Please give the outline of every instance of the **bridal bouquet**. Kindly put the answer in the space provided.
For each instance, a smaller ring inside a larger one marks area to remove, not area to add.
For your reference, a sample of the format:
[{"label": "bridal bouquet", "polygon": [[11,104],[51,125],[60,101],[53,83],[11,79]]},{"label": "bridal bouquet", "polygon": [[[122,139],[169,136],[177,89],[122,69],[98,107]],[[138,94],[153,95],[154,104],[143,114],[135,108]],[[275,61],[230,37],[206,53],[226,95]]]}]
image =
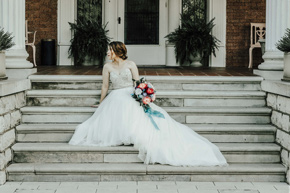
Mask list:
[{"label": "bridal bouquet", "polygon": [[149,107],[149,103],[154,101],[156,98],[155,92],[156,92],[152,84],[151,83],[147,83],[144,78],[139,79],[141,80],[136,81],[136,84],[135,91],[132,95],[140,104],[144,108]]},{"label": "bridal bouquet", "polygon": [[136,81],[136,85],[134,93],[132,95],[133,98],[140,103],[140,106],[142,106],[145,113],[147,114],[155,128],[159,130],[159,129],[152,116],[161,117],[159,118],[164,118],[164,115],[158,111],[152,109],[149,104],[154,101],[155,101],[156,97],[155,90],[152,84],[151,83],[147,83],[144,77],[139,80],[137,80],[137,81],[133,79],[133,81]]}]

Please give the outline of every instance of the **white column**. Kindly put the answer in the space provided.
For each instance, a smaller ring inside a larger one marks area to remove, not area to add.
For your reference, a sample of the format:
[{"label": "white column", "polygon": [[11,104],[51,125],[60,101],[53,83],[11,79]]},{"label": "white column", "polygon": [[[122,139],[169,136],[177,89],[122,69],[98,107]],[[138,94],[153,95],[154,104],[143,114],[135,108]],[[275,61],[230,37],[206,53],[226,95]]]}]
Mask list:
[{"label": "white column", "polygon": [[4,31],[6,31],[10,32],[14,36],[13,40],[15,44],[12,48],[6,51],[6,68],[32,68],[33,64],[26,60],[28,56],[28,54],[25,48],[25,0],[0,0],[0,27],[4,27]]},{"label": "white column", "polygon": [[70,29],[70,26],[68,22],[74,23],[77,18],[77,14],[76,16],[77,10],[77,1],[75,0],[58,0],[58,28],[57,26],[58,34],[58,60],[57,64],[60,65],[65,66],[69,66],[73,65],[73,59],[69,58],[68,57],[68,51],[71,44],[70,41],[72,37],[72,33]]},{"label": "white column", "polygon": [[278,50],[275,45],[281,37],[285,34],[286,30],[286,28],[290,28],[290,0],[267,0],[266,3],[266,51],[264,55],[263,54],[264,63],[261,64],[257,67],[262,70],[281,71],[283,70],[283,63],[284,53]]},{"label": "white column", "polygon": [[[168,13],[169,11],[168,18],[168,30],[167,34],[173,32],[180,24],[180,14],[182,11],[182,0],[169,0],[168,3]],[[180,66],[180,64],[178,63],[176,63],[175,55],[174,51],[175,49],[173,44],[167,44],[166,47],[166,66]]]}]

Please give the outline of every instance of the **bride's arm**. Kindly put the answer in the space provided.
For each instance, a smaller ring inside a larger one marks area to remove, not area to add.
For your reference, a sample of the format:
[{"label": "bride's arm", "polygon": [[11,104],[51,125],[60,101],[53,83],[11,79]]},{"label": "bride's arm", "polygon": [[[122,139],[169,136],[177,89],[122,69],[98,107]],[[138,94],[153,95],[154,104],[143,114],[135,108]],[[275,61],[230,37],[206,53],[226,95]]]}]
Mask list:
[{"label": "bride's arm", "polygon": [[106,96],[107,93],[109,88],[109,73],[108,66],[106,65],[104,65],[102,73],[102,82],[103,80],[101,92],[100,104],[103,101]]},{"label": "bride's arm", "polygon": [[[137,66],[133,61],[131,65],[132,78],[135,80],[139,80],[139,74]],[[136,82],[134,82],[134,88],[136,86]]]}]

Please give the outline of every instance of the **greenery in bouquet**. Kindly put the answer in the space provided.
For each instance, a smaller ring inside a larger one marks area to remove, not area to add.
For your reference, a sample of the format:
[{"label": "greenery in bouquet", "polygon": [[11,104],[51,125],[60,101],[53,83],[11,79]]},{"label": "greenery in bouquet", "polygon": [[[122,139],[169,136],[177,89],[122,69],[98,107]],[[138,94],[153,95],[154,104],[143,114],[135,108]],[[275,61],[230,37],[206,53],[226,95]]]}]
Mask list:
[{"label": "greenery in bouquet", "polygon": [[15,45],[13,41],[12,42],[13,38],[12,33],[6,32],[4,32],[4,29],[0,27],[0,52],[8,49]]},{"label": "greenery in bouquet", "polygon": [[278,49],[283,52],[288,53],[286,52],[290,52],[290,28],[289,28],[285,30],[287,31],[286,32],[284,36],[280,39],[276,45],[277,49]]}]

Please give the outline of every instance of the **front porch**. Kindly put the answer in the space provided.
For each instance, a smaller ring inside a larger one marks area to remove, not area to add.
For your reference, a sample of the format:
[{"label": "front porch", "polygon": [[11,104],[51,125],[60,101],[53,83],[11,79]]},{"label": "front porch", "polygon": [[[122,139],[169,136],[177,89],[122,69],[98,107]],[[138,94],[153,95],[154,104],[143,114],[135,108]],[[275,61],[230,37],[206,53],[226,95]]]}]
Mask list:
[{"label": "front porch", "polygon": [[[167,68],[161,67],[139,67],[139,72],[140,76],[147,76],[145,75],[154,76],[255,76],[252,69],[242,68],[231,68],[217,67],[205,68],[183,67],[165,67]],[[38,66],[36,75],[102,75],[102,68],[95,66],[86,67],[84,66],[80,67],[74,66]]]}]

